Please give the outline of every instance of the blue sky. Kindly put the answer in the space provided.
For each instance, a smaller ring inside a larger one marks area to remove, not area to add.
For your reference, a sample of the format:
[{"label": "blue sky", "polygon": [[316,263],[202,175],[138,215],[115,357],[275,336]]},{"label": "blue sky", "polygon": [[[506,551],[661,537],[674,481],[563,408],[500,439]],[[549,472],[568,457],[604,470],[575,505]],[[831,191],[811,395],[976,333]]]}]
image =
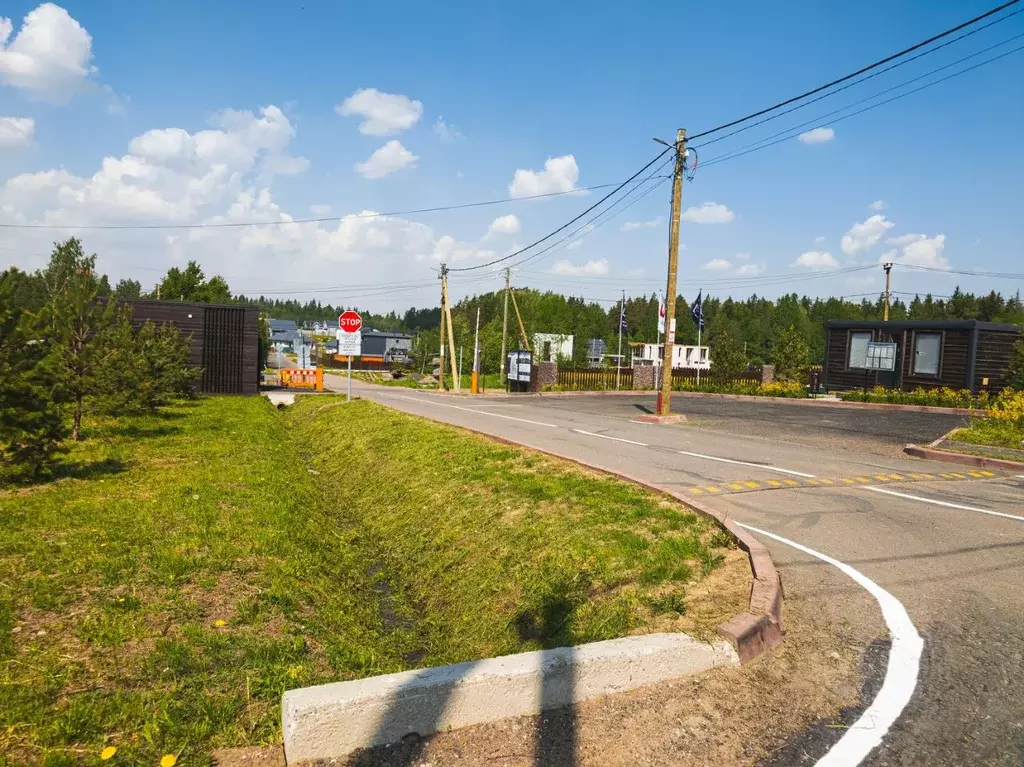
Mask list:
[{"label": "blue sky", "polygon": [[[10,29],[0,61],[0,223],[87,225],[187,224],[363,215],[346,221],[236,229],[79,231],[111,277],[134,277],[149,287],[166,267],[194,258],[245,293],[276,291],[381,309],[436,303],[438,263],[462,268],[492,260],[534,240],[596,201],[601,191],[414,216],[371,215],[622,181],[658,152],[651,137],[671,138],[678,126],[693,134],[824,82],[987,10],[987,2],[708,3],[681,11],[678,3],[392,3],[388,4],[231,2],[3,4]],[[1023,272],[1021,204],[1024,51],[832,126],[833,131],[798,138],[716,165],[709,160],[801,123],[810,131],[819,116],[1024,33],[1024,13],[869,82],[702,150],[695,180],[685,185],[680,292],[742,296],[788,292],[856,295],[881,288],[882,268],[830,275],[841,268],[879,263],[882,258],[933,268]],[[522,267],[515,281],[596,298],[656,290],[664,278],[669,187],[666,183],[611,219]],[[1,229],[0,264],[35,268],[53,243],[77,230]],[[956,283],[974,290],[1016,290],[1022,283],[896,267],[893,288],[948,294]],[[452,291],[458,296],[499,285],[489,269],[452,276]],[[1023,37],[906,88],[910,89],[1024,44]]]}]

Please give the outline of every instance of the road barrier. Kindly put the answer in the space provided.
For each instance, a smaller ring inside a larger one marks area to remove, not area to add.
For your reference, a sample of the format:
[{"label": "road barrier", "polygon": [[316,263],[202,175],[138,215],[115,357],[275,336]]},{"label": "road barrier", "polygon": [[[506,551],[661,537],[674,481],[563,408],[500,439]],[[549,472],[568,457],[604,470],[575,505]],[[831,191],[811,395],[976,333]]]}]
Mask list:
[{"label": "road barrier", "polygon": [[321,393],[324,389],[323,384],[323,368],[319,367],[314,369],[310,368],[280,369],[280,385],[285,388],[311,389]]}]

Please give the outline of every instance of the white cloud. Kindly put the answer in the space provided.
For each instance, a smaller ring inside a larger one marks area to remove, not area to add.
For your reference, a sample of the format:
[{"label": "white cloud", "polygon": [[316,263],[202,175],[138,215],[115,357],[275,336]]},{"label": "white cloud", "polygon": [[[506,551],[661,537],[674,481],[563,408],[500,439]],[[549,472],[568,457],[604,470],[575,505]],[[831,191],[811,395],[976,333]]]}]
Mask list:
[{"label": "white cloud", "polygon": [[793,267],[802,267],[812,269],[822,269],[839,268],[839,263],[831,253],[824,251],[807,251],[800,255],[790,266]]},{"label": "white cloud", "polygon": [[737,252],[734,257],[737,261],[747,262],[750,260],[751,254],[748,252]]},{"label": "white cloud", "polygon": [[702,269],[710,271],[728,271],[732,269],[732,264],[727,259],[717,258],[709,261],[702,266]]},{"label": "white cloud", "polygon": [[35,128],[35,121],[31,118],[0,117],[0,149],[10,148],[27,145],[33,137]]},{"label": "white cloud", "polygon": [[465,138],[464,134],[457,127],[446,122],[443,116],[439,116],[433,127],[433,132],[443,141],[452,142],[461,140]]},{"label": "white cloud", "polygon": [[798,136],[798,140],[804,144],[813,145],[830,142],[836,134],[832,128],[825,128],[819,127],[803,133]]},{"label": "white cloud", "polygon": [[763,264],[749,264],[749,263],[738,267],[734,273],[738,276],[755,276],[761,273],[764,268]]},{"label": "white cloud", "polygon": [[868,205],[868,209],[875,211],[880,211],[884,209],[886,205],[884,201],[879,199],[874,201]]},{"label": "white cloud", "polygon": [[391,140],[373,153],[366,161],[355,164],[355,169],[367,179],[377,179],[382,178],[396,171],[409,167],[414,167],[418,157],[408,150],[397,140]]},{"label": "white cloud", "polygon": [[583,246],[584,240],[582,239],[571,241],[566,247],[567,250],[574,250],[579,248]]},{"label": "white cloud", "polygon": [[620,229],[624,232],[632,231],[642,229],[655,228],[661,225],[665,220],[663,216],[659,216],[651,220],[643,221],[629,221],[624,223]]},{"label": "white cloud", "polygon": [[602,259],[598,260],[590,260],[581,265],[575,265],[567,260],[559,260],[555,262],[550,271],[553,274],[564,276],[589,276],[594,277],[607,275],[609,271],[609,263],[607,259]]},{"label": "white cloud", "polygon": [[826,241],[826,238],[823,236],[819,236],[815,238],[814,243],[815,245],[819,246],[823,245]]},{"label": "white cloud", "polygon": [[314,204],[310,206],[310,211],[313,215],[320,216],[326,216],[330,214],[332,210],[332,206],[328,204]]},{"label": "white cloud", "polygon": [[335,107],[335,111],[342,116],[359,116],[364,118],[359,127],[361,134],[378,136],[395,134],[414,126],[422,115],[422,103],[401,94],[391,94],[382,92],[374,88],[357,90],[341,104]]},{"label": "white cloud", "polygon": [[[755,276],[763,271],[765,264],[743,263],[736,265],[732,261],[722,258],[715,258],[702,265],[702,270],[714,272],[727,272],[734,276]],[[750,253],[742,252],[737,254],[733,257],[738,261],[743,262],[748,262],[750,258]]]},{"label": "white cloud", "polygon": [[516,198],[528,197],[546,194],[571,191],[575,189],[579,176],[579,169],[572,154],[546,159],[543,171],[536,171],[520,169],[516,170],[512,182],[509,187],[509,193],[511,197]]},{"label": "white cloud", "polygon": [[948,259],[943,256],[945,237],[944,233],[929,237],[923,234],[905,234],[886,241],[898,247],[888,251],[880,257],[879,263],[895,263],[926,267],[934,269],[947,270],[951,267]]},{"label": "white cloud", "polygon": [[21,28],[12,41],[13,23],[9,18],[0,18],[0,83],[24,90],[33,95],[48,101],[63,103],[77,92],[87,87],[90,75],[97,70],[90,64],[92,57],[91,36],[66,10],[52,3],[43,3],[25,16]]},{"label": "white cloud", "polygon": [[304,157],[294,157],[282,155],[276,155],[267,158],[264,164],[265,170],[269,173],[289,176],[304,173],[308,168],[310,163],[308,159]]},{"label": "white cloud", "polygon": [[886,233],[894,224],[886,219],[884,215],[877,214],[871,216],[863,222],[854,224],[848,232],[842,237],[841,248],[844,254],[852,256],[872,248]]},{"label": "white cloud", "polygon": [[517,234],[520,230],[520,222],[516,215],[512,214],[507,214],[493,220],[489,226],[487,232],[484,237],[485,240],[499,236]]},{"label": "white cloud", "polygon": [[697,207],[692,207],[686,210],[682,215],[682,220],[694,223],[707,224],[721,224],[730,222],[734,220],[735,216],[734,212],[724,205],[712,202],[706,202]]}]

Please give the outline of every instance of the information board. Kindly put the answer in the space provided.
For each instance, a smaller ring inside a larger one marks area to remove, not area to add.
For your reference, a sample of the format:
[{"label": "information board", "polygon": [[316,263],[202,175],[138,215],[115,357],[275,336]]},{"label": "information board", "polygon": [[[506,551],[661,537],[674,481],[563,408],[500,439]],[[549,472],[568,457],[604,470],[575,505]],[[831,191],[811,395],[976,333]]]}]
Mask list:
[{"label": "information board", "polygon": [[893,371],[895,367],[897,348],[896,342],[867,342],[866,349],[865,368],[869,370],[888,371]]}]

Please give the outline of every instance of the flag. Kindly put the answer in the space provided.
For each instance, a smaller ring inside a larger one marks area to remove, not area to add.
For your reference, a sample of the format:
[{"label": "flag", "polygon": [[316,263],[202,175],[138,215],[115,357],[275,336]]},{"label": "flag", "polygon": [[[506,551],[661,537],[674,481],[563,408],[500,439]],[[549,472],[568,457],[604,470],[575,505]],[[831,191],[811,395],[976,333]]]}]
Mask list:
[{"label": "flag", "polygon": [[692,307],[691,311],[691,315],[696,326],[702,331],[704,327],[704,320],[702,306],[702,291],[700,291],[697,298]]},{"label": "flag", "polygon": [[658,318],[658,333],[665,334],[665,328],[666,312],[664,300],[659,297]]},{"label": "flag", "polygon": [[625,310],[624,299],[620,304],[620,311],[619,326],[620,332],[628,335],[628,328],[626,318]]}]

